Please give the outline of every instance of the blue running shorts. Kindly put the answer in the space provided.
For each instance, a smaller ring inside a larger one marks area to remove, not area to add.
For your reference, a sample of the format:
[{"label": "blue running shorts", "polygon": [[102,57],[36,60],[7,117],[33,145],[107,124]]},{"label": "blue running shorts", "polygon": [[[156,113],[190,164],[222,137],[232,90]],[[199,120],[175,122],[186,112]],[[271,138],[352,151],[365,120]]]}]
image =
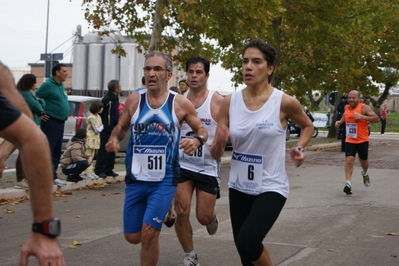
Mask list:
[{"label": "blue running shorts", "polygon": [[145,223],[158,230],[161,230],[163,222],[167,214],[176,190],[176,186],[164,184],[163,182],[149,182],[137,181],[126,185],[125,192],[124,210],[123,217],[123,226],[125,234],[133,234],[141,231],[143,223]]}]

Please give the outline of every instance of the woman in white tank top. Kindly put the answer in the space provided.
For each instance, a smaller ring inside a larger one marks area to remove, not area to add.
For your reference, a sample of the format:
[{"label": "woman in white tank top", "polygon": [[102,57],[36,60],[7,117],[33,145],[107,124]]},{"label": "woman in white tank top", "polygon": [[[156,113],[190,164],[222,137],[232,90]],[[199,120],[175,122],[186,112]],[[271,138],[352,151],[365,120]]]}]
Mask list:
[{"label": "woman in white tank top", "polygon": [[304,161],[304,148],[308,143],[313,133],[313,124],[303,111],[299,102],[294,98],[271,86],[271,82],[276,63],[277,55],[275,49],[262,40],[253,40],[245,46],[243,53],[242,66],[243,81],[248,86],[242,90],[226,97],[221,104],[215,137],[211,149],[212,156],[217,160],[221,157],[228,139],[231,139],[233,150],[229,180],[230,215],[235,243],[240,256],[242,265],[273,265],[267,249],[263,246],[262,241],[277,219],[284,205],[289,193],[289,184],[285,169],[285,135],[288,117],[301,127],[302,133],[297,144],[290,152],[291,158],[298,168]]}]

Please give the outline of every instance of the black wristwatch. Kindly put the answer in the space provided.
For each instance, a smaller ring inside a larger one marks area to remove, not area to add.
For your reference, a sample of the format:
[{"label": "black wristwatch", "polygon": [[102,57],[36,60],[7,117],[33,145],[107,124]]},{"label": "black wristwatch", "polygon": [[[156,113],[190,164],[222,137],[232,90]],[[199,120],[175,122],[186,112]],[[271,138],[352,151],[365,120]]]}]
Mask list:
[{"label": "black wristwatch", "polygon": [[198,139],[200,143],[200,146],[199,147],[203,146],[205,144],[205,140],[203,136],[199,135],[194,135],[194,138]]},{"label": "black wristwatch", "polygon": [[60,235],[61,231],[61,223],[60,219],[56,218],[52,218],[41,222],[32,224],[32,230],[33,232],[42,234],[52,238],[54,238]]}]

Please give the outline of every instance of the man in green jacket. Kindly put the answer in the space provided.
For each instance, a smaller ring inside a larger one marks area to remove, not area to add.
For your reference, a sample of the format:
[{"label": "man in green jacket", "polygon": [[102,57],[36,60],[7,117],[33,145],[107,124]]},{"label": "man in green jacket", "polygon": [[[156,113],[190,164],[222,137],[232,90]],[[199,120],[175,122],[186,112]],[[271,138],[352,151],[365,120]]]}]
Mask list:
[{"label": "man in green jacket", "polygon": [[66,65],[62,64],[55,64],[52,69],[52,76],[44,82],[36,92],[36,96],[43,99],[47,103],[43,111],[47,114],[42,117],[41,128],[43,132],[47,137],[49,143],[52,159],[54,184],[61,186],[66,185],[66,182],[59,179],[57,172],[58,165],[60,161],[64,129],[64,123],[67,119],[69,114],[69,109],[68,98],[63,83],[66,79],[68,74],[67,72]]}]

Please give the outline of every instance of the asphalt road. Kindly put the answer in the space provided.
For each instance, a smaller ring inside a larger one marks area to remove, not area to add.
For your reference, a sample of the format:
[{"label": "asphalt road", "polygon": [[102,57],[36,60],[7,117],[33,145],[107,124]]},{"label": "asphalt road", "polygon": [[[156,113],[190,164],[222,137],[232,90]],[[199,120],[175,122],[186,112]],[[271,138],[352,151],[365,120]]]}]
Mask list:
[{"label": "asphalt road", "polygon": [[[354,266],[390,266],[399,265],[399,235],[399,211],[399,141],[382,139],[371,141],[369,174],[371,179],[371,186],[367,188],[363,186],[358,162],[356,160],[352,182],[354,195],[346,196],[342,190],[344,186],[344,155],[338,150],[306,152],[306,162],[301,168],[295,168],[287,157],[287,172],[290,179],[290,196],[278,220],[264,241],[271,255],[274,265],[305,266],[337,265]],[[124,196],[124,183],[93,189],[73,190],[71,194],[54,198],[55,215],[62,219],[62,235],[58,237],[68,265],[127,265],[140,265],[139,258],[140,246],[128,244],[122,236],[122,204]],[[195,248],[198,254],[202,266],[230,266],[241,265],[233,242],[228,209],[228,192],[227,185],[229,165],[222,167],[221,197],[217,202],[216,208],[220,222],[219,230],[215,236],[208,236],[205,227],[198,224],[192,211],[191,219],[193,226]],[[0,215],[0,266],[18,265],[19,249],[30,231],[31,215],[29,201],[14,205],[2,205]],[[183,254],[173,228],[164,227],[161,232],[159,265],[164,266],[182,264]],[[81,245],[70,248],[74,241],[78,241]],[[11,214],[5,213],[6,209],[15,211]],[[33,258],[31,265],[37,265]]]}]

